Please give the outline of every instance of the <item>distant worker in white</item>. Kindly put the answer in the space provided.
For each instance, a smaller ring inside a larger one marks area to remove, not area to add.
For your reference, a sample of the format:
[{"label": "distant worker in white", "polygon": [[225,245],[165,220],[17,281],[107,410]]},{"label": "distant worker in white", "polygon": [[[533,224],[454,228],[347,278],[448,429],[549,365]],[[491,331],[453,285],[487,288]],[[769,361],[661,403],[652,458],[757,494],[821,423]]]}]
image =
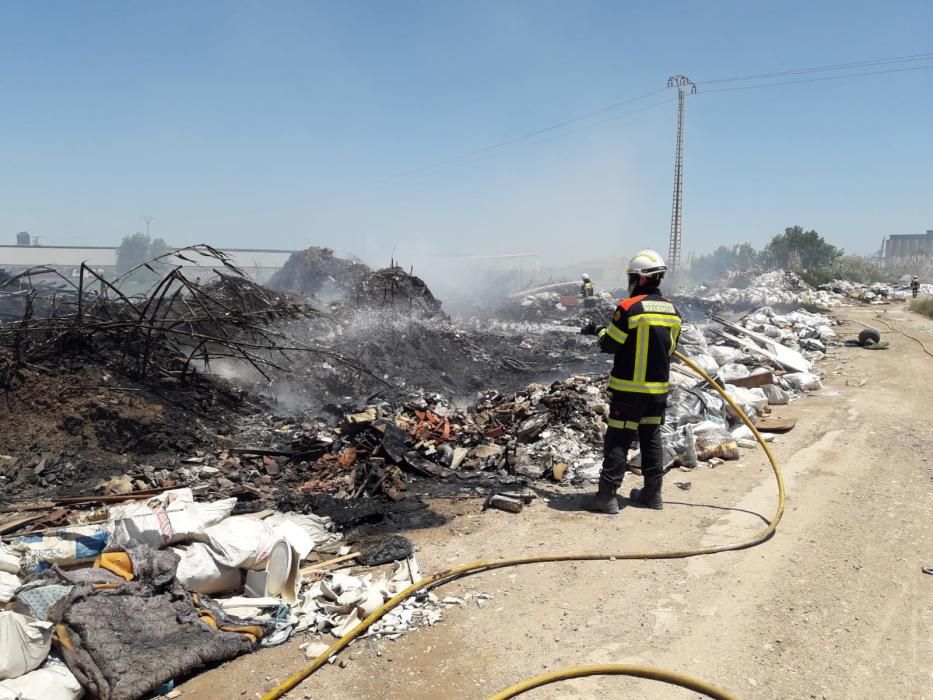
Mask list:
[{"label": "distant worker in white", "polygon": [[581,294],[584,308],[591,309],[596,307],[597,300],[596,297],[596,288],[590,277],[587,273],[583,273],[582,276]]}]

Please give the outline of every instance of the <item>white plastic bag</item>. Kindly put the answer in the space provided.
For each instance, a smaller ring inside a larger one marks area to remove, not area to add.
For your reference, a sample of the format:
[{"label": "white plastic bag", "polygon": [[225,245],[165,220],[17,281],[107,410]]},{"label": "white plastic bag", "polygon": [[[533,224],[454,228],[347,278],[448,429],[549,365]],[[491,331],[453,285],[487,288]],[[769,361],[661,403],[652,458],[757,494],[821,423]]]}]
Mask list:
[{"label": "white plastic bag", "polygon": [[[742,410],[751,418],[759,414],[764,407],[768,405],[768,398],[760,388],[749,389],[729,384],[725,384],[725,390],[732,400],[739,405]],[[730,406],[729,410],[730,414],[734,413]]]},{"label": "white plastic bag", "polygon": [[733,364],[741,362],[745,357],[745,353],[739,349],[726,346],[710,346],[709,353],[720,366],[728,364]]},{"label": "white plastic bag", "polygon": [[715,375],[719,370],[719,365],[713,356],[707,353],[702,353],[690,358],[706,372],[711,375]]},{"label": "white plastic bag", "polygon": [[284,538],[263,521],[245,516],[234,516],[226,519],[193,536],[197,541],[184,548],[174,549],[181,559],[176,574],[176,580],[190,590],[203,593],[217,593],[239,589],[242,584],[242,569],[263,571],[275,544]]},{"label": "white plastic bag", "polygon": [[823,389],[820,378],[813,374],[805,372],[793,373],[785,374],[783,378],[795,388],[800,391],[815,390]]},{"label": "white plastic bag", "polygon": [[211,595],[237,590],[242,586],[243,578],[242,570],[238,568],[224,565],[218,562],[209,546],[204,543],[194,543],[182,548],[172,548],[180,559],[176,572],[175,580],[190,591]]},{"label": "white plastic bag", "polygon": [[725,382],[729,382],[738,379],[742,379],[748,377],[750,374],[749,370],[745,365],[730,363],[719,368],[717,375],[720,381]]},{"label": "white plastic bag", "polygon": [[253,570],[263,570],[273,547],[282,537],[276,533],[262,520],[245,516],[234,516],[208,528],[193,537],[196,541],[206,543],[213,553],[216,561],[227,566]]},{"label": "white plastic bag", "polygon": [[786,391],[780,387],[773,384],[761,386],[761,388],[768,400],[768,405],[785,405],[789,403],[790,397]]},{"label": "white plastic bag", "polygon": [[80,700],[84,695],[84,691],[77,679],[64,663],[51,657],[42,667],[16,678],[0,682],[0,700]]},{"label": "white plastic bag", "polygon": [[42,621],[10,611],[1,611],[0,616],[0,680],[16,678],[37,668],[49,654],[53,629],[54,625],[50,622]]},{"label": "white plastic bag", "polygon": [[0,572],[4,572],[13,574],[17,574],[21,571],[20,555],[4,544],[0,543]]},{"label": "white plastic bag", "polygon": [[195,503],[191,489],[179,489],[166,492],[146,502],[138,502],[111,508],[114,545],[125,548],[134,544],[144,544],[157,549],[166,545],[192,539],[198,534],[229,517],[236,503],[236,497],[213,502]]},{"label": "white plastic bag", "polygon": [[16,591],[21,584],[19,577],[14,574],[3,571],[0,571],[0,604],[4,604],[10,601],[14,596]]}]

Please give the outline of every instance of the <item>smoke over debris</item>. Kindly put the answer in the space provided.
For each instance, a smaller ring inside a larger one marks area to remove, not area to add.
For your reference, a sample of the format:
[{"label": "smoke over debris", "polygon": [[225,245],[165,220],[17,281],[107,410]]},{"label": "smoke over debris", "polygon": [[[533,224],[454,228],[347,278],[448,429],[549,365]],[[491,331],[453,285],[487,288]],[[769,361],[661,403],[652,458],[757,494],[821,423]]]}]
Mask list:
[{"label": "smoke over debris", "polygon": [[393,262],[389,267],[375,271],[360,261],[338,258],[330,248],[312,247],[291,255],[281,270],[270,279],[268,285],[272,290],[302,294],[323,305],[340,304],[344,310],[349,308],[366,309],[383,309],[390,308],[424,317],[431,317],[441,314],[441,304],[433,295],[423,280]]}]

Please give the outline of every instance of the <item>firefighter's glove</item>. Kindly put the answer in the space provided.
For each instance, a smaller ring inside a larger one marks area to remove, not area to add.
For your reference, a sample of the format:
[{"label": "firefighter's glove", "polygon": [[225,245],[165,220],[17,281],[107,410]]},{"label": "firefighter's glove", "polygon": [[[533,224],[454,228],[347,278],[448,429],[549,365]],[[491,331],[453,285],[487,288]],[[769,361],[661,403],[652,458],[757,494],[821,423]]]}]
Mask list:
[{"label": "firefighter's glove", "polygon": [[580,331],[582,335],[590,335],[594,336],[597,335],[598,328],[595,322],[591,321],[582,327]]}]

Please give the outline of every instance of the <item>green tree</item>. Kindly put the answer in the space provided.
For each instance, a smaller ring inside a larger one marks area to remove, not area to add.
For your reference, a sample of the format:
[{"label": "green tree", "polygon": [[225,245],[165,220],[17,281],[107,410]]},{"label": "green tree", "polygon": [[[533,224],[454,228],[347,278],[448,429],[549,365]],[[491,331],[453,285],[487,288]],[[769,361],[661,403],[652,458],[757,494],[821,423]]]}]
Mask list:
[{"label": "green tree", "polygon": [[691,276],[698,281],[712,281],[729,271],[745,271],[755,266],[759,259],[759,254],[751,244],[743,243],[732,247],[720,246],[711,253],[697,257],[691,264]]},{"label": "green tree", "polygon": [[150,257],[154,258],[174,250],[174,247],[169,245],[163,238],[157,238],[152,240],[149,251]]},{"label": "green tree", "polygon": [[[135,233],[124,238],[117,250],[117,273],[121,275],[139,265],[174,249],[160,237],[153,240],[146,234]],[[140,277],[148,277],[152,275],[145,270],[140,271]]]},{"label": "green tree", "polygon": [[140,233],[125,236],[117,250],[117,273],[122,274],[151,258],[150,257],[150,251],[151,241],[148,235]]},{"label": "green tree", "polygon": [[763,261],[771,267],[789,269],[813,270],[830,266],[844,254],[843,250],[828,243],[814,230],[805,231],[801,226],[785,228],[784,233],[773,237],[762,253]]}]

